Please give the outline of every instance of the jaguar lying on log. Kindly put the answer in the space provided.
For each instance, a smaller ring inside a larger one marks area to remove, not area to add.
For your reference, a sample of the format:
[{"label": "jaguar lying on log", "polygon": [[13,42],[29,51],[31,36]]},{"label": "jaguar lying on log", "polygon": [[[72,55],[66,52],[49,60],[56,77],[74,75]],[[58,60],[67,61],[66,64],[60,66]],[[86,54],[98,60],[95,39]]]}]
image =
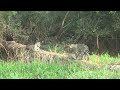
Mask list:
[{"label": "jaguar lying on log", "polygon": [[29,61],[34,60],[49,61],[51,62],[57,60],[68,60],[72,59],[79,60],[85,59],[83,60],[88,60],[89,50],[87,46],[83,44],[73,44],[66,46],[65,51],[67,52],[62,54],[61,54],[53,52],[46,51],[41,49],[40,46],[41,48],[41,44],[42,43],[38,42],[33,45],[24,45],[20,43],[18,43],[14,41],[3,41],[2,43],[6,49],[8,57],[7,55],[7,57],[8,61],[10,59],[18,60]]}]

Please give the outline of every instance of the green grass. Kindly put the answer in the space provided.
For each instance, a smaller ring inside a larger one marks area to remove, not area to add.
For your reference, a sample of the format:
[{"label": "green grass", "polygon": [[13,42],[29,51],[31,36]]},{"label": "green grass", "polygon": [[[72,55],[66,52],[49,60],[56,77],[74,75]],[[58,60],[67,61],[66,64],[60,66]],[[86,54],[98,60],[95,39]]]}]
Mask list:
[{"label": "green grass", "polygon": [[95,54],[91,55],[90,58],[91,61],[96,62],[102,64],[108,64],[114,62],[119,62],[120,61],[120,57],[112,57],[107,53],[105,54],[104,54],[100,56],[99,56]]},{"label": "green grass", "polygon": [[[85,65],[82,65],[77,62],[72,62],[64,64],[59,63],[48,63],[35,61],[31,63],[25,63],[12,61],[10,62],[5,62],[1,60],[0,65],[0,79],[120,79],[120,72],[118,71],[111,71],[109,70],[105,67],[100,69],[96,68],[82,67]],[[111,57],[107,54],[98,57],[97,55],[91,55],[90,58],[91,62],[95,63],[104,64],[104,65],[109,63],[119,61],[120,58],[115,58]]]}]

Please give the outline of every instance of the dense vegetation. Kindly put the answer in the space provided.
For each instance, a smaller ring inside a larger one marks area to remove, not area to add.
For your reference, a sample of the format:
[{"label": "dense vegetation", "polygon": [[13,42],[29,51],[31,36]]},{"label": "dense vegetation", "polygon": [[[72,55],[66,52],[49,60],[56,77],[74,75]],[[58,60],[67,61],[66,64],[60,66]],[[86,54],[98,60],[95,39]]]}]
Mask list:
[{"label": "dense vegetation", "polygon": [[[116,55],[118,54],[120,50],[119,45],[120,47],[120,38],[119,40],[120,34],[120,29],[119,25],[120,19],[120,12],[118,11],[1,11],[0,14],[0,31],[2,34],[2,30],[5,31],[5,29],[9,29],[14,32],[15,37],[16,41],[20,42],[21,43],[34,43],[37,41],[42,41],[45,43],[51,42],[58,43],[64,43],[62,42],[71,43],[84,43],[88,45],[90,49],[91,52],[99,52],[99,54],[104,54],[102,53],[108,52],[112,55]],[[9,26],[6,28],[4,27]]]},{"label": "dense vegetation", "polygon": [[[107,67],[108,64],[114,62],[119,61],[120,45],[120,12],[118,11],[0,11],[0,45],[2,40],[13,41],[13,40],[19,43],[26,44],[35,44],[35,43],[40,41],[43,45],[43,49],[48,51],[52,51],[56,52],[63,53],[63,46],[64,44],[75,43],[83,43],[87,45],[88,45],[91,54],[90,57],[90,61],[98,66],[92,66],[81,64],[78,62],[68,62],[64,64],[60,62],[56,63],[51,63],[39,62],[35,61],[30,63],[23,63],[18,61],[16,62],[12,61],[8,62],[4,62],[4,60],[1,60],[0,65],[0,78],[118,78],[120,77],[120,73],[116,71],[110,71]],[[0,58],[2,52],[0,50]],[[113,56],[119,56],[117,57],[111,57]],[[1,48],[2,46],[1,44],[0,46]],[[97,54],[92,54],[95,53]]]}]

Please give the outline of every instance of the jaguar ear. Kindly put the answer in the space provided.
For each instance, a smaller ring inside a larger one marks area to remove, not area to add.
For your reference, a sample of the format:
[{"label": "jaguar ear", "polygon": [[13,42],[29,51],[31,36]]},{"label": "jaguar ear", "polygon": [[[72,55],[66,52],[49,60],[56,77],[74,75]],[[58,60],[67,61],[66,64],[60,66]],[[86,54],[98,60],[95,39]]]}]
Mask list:
[{"label": "jaguar ear", "polygon": [[39,43],[38,41],[35,45],[38,47],[42,46],[41,45],[40,41]]},{"label": "jaguar ear", "polygon": [[41,45],[41,43],[39,41],[38,44],[39,48]]}]

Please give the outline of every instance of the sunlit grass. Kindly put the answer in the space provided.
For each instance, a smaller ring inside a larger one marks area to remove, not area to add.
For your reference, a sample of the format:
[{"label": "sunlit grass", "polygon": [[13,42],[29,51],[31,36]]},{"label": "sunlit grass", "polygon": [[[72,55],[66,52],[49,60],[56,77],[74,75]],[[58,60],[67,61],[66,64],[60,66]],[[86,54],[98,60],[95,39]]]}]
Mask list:
[{"label": "sunlit grass", "polygon": [[[108,67],[104,67],[100,69],[94,68],[85,67],[85,66],[80,64],[76,62],[66,63],[67,64],[55,63],[49,63],[34,61],[30,63],[25,63],[18,61],[4,62],[2,59],[0,62],[0,78],[3,79],[116,79],[120,78],[120,72],[115,71],[111,71],[106,68]],[[90,58],[91,62],[101,64],[105,64],[103,65],[110,63],[110,62],[114,62],[118,61],[119,58],[115,58],[111,57],[107,54],[100,56],[98,56],[94,54],[95,55],[91,55]]]},{"label": "sunlit grass", "polygon": [[95,54],[91,55],[90,58],[91,61],[97,63],[102,64],[106,64],[114,62],[120,61],[120,58],[118,57],[112,57],[107,53],[105,54],[104,54],[100,56],[99,56]]}]

